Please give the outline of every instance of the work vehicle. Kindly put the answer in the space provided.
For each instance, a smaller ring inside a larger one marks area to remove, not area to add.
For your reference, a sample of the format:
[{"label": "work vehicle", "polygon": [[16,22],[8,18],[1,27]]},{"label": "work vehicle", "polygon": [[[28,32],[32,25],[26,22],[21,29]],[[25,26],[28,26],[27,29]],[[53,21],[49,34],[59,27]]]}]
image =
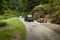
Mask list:
[{"label": "work vehicle", "polygon": [[26,15],[25,17],[25,21],[31,22],[32,20],[33,22],[33,16],[31,15]]}]

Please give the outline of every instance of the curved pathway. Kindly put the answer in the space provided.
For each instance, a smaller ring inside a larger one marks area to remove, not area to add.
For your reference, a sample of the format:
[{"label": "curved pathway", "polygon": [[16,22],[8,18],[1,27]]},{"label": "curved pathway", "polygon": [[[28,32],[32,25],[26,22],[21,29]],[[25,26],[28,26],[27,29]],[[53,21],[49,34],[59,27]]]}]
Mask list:
[{"label": "curved pathway", "polygon": [[27,28],[26,33],[26,40],[60,40],[59,35],[57,33],[50,29],[46,27],[35,21],[33,22],[26,22],[25,23],[24,18],[18,18],[25,24],[26,30]]}]

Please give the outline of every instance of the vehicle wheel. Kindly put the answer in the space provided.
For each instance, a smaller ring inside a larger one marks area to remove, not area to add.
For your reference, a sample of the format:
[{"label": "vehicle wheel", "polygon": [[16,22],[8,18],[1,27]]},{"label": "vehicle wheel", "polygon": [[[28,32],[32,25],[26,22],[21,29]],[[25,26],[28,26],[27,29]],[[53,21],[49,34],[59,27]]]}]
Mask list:
[{"label": "vehicle wheel", "polygon": [[26,22],[26,19],[25,20]]},{"label": "vehicle wheel", "polygon": [[32,21],[33,23],[33,20]]}]

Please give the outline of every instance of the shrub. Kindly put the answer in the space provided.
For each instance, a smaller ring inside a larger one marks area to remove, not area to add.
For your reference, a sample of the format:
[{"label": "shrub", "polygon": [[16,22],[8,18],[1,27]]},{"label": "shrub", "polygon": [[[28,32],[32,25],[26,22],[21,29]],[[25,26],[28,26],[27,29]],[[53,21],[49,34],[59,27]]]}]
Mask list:
[{"label": "shrub", "polygon": [[43,5],[47,10],[51,7],[50,6],[49,4],[43,4]]},{"label": "shrub", "polygon": [[7,22],[3,22],[1,21],[0,23],[0,27],[6,26],[7,24]]},{"label": "shrub", "polygon": [[54,15],[51,22],[53,23],[60,24],[60,12],[58,10]]}]

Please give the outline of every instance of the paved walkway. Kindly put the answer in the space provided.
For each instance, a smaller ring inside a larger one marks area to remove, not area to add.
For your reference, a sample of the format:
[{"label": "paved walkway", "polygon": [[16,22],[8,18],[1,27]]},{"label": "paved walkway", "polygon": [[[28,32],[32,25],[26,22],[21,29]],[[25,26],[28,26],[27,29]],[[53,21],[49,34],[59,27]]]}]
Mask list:
[{"label": "paved walkway", "polygon": [[33,22],[25,22],[23,18],[18,18],[25,24],[26,30],[27,28],[26,33],[26,40],[60,40],[60,39],[57,33],[47,27],[46,27],[35,21]]}]

